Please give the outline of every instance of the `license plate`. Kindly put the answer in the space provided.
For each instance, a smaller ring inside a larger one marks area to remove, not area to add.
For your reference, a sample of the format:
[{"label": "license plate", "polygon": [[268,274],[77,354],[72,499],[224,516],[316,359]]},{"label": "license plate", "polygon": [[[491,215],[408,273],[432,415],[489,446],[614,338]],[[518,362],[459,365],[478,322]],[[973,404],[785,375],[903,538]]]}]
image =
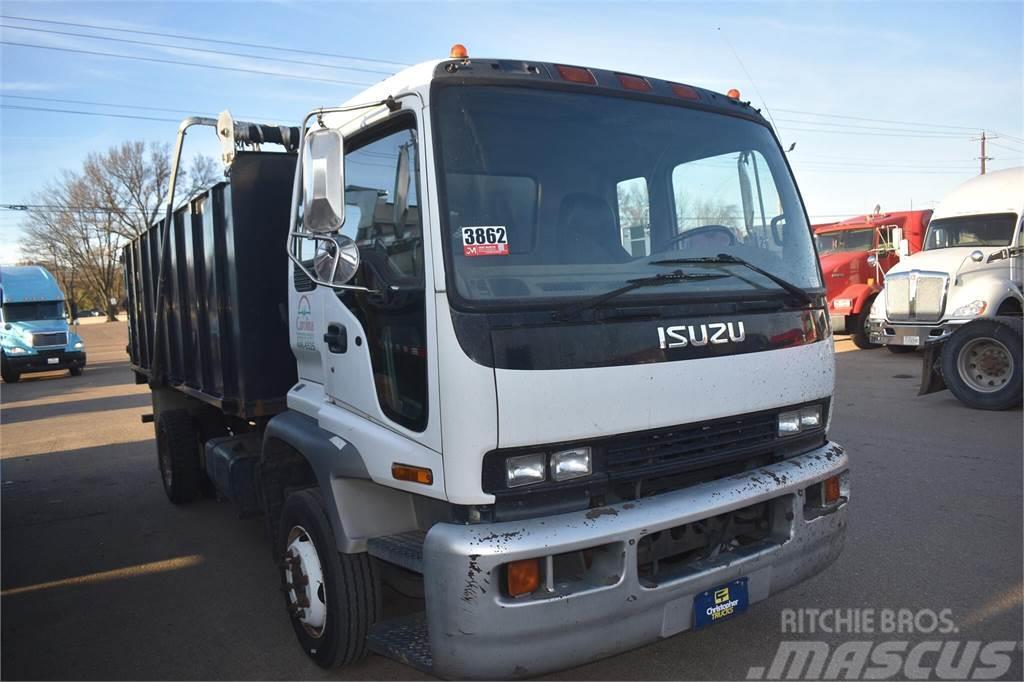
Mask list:
[{"label": "license plate", "polygon": [[920,337],[915,335],[916,336],[906,336],[902,337],[902,345],[915,346],[920,345]]},{"label": "license plate", "polygon": [[59,358],[55,357],[51,357],[53,358],[47,358],[47,364],[56,365],[54,364],[59,364]]},{"label": "license plate", "polygon": [[749,605],[748,588],[748,578],[740,578],[729,583],[696,595],[694,602],[694,628],[698,629],[727,619],[746,611]]}]

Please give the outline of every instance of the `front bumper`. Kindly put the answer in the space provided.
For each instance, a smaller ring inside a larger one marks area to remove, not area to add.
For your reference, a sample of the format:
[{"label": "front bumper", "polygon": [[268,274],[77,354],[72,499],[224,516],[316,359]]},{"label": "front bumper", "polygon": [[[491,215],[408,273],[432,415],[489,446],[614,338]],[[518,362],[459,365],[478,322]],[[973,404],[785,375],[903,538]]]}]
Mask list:
[{"label": "front bumper", "polygon": [[67,369],[74,367],[84,367],[86,363],[86,353],[82,351],[67,351],[60,349],[56,350],[44,350],[29,354],[15,355],[5,354],[6,363],[15,373],[27,373],[51,371]]},{"label": "front bumper", "polygon": [[[843,500],[826,514],[805,516],[805,488],[830,477],[848,472],[848,458],[840,446],[827,442],[822,448],[760,469],[625,504],[523,521],[476,525],[436,524],[429,530],[424,547],[426,614],[435,675],[459,678],[511,678],[537,675],[617,654],[692,628],[694,595],[746,576],[751,604],[818,573],[841,553],[847,524],[848,477],[843,475]],[[643,536],[756,504],[775,500],[785,510],[772,540],[750,552],[701,561],[694,569],[650,587],[639,580],[637,549]],[[572,591],[515,599],[503,596],[501,586],[504,563],[612,545],[601,578]]]},{"label": "front bumper", "polygon": [[929,325],[898,323],[872,319],[869,323],[869,340],[874,344],[919,347],[946,338],[969,320],[956,320],[940,322]]}]

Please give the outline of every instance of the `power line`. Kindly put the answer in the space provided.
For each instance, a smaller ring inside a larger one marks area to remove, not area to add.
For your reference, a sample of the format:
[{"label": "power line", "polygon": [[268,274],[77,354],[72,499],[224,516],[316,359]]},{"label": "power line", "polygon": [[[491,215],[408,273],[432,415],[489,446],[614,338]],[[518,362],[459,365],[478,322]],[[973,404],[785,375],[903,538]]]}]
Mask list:
[{"label": "power line", "polygon": [[787,131],[795,131],[816,133],[837,134],[868,136],[887,137],[913,138],[947,140],[968,139],[965,137],[937,134],[886,133],[854,130],[826,130],[811,128],[796,128],[787,126]]},{"label": "power line", "polygon": [[[63,104],[73,104],[130,109],[176,113],[187,115],[203,115],[195,110],[180,109],[129,104],[102,102],[87,100],[68,99],[21,95],[3,94],[0,99],[14,98]],[[243,115],[237,117],[247,120],[259,120],[274,121],[289,117],[274,117]]]},{"label": "power line", "polygon": [[780,118],[779,121],[801,125],[828,126],[834,128],[875,131],[886,132],[924,133],[930,135],[961,139],[965,137],[965,133],[955,133],[951,132],[947,133],[934,132],[921,129],[907,128],[877,127],[879,126],[864,126],[853,124],[843,124],[828,122],[807,121],[791,119]]},{"label": "power line", "polygon": [[834,118],[903,125],[910,125],[922,127],[941,128],[949,128],[977,132],[981,128],[975,127],[928,123],[916,121],[908,121],[872,118],[860,116],[832,114],[777,108],[777,111],[782,111],[787,113],[828,118]]},{"label": "power line", "polygon": [[261,55],[256,55],[203,48],[182,46],[165,43],[156,43],[149,41],[120,38],[28,27],[4,25],[0,25],[0,29],[18,30],[99,40],[161,48],[165,48],[226,56],[239,57],[323,68],[354,71],[374,74],[393,75],[394,72],[375,69],[342,66],[320,62],[314,62]]},{"label": "power line", "polygon": [[0,15],[0,18],[40,23],[119,32],[195,41],[213,43],[266,50],[266,49],[301,54],[383,64],[401,67],[405,67],[409,64],[387,60],[365,57],[332,53],[315,50],[308,50],[283,46],[266,45],[195,36],[183,34],[174,34],[163,31],[153,31],[89,24],[6,15]]},{"label": "power line", "polygon": [[5,109],[23,110],[54,113],[73,114],[126,119],[143,120],[161,122],[180,123],[179,119],[161,118],[148,116],[125,114],[120,114],[108,112],[92,112],[86,111],[51,108],[26,106],[22,105],[0,104],[0,108]]},{"label": "power line", "polygon": [[51,46],[47,46],[0,40],[0,45],[40,49],[131,60],[210,69],[245,73],[297,80],[305,80],[363,87],[368,87],[374,84],[369,83],[309,76],[287,74],[283,73],[235,67],[188,62],[151,57],[147,57]]},{"label": "power line", "polygon": [[1024,151],[1001,143],[995,142],[990,138],[986,141],[991,145],[995,146],[1024,155]]}]

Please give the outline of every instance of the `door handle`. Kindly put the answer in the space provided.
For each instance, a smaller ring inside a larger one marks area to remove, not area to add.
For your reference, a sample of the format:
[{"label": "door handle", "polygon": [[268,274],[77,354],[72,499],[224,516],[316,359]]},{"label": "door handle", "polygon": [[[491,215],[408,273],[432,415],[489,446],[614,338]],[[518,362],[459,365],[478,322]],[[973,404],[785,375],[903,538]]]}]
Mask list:
[{"label": "door handle", "polygon": [[328,350],[332,353],[338,354],[347,352],[347,331],[344,326],[337,324],[329,324],[326,332],[323,337],[324,342],[328,345]]}]

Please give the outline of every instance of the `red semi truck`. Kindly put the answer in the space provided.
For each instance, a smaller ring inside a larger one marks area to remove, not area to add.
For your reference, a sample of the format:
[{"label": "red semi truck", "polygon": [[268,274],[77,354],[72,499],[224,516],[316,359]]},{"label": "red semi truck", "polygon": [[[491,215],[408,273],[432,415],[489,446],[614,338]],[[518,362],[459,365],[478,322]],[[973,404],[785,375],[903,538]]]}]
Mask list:
[{"label": "red semi truck", "polygon": [[818,252],[825,281],[829,313],[834,331],[849,333],[858,348],[876,347],[869,340],[867,328],[868,314],[875,296],[882,290],[885,272],[903,256],[920,251],[932,210],[869,214],[854,217],[843,221],[813,226]]}]

